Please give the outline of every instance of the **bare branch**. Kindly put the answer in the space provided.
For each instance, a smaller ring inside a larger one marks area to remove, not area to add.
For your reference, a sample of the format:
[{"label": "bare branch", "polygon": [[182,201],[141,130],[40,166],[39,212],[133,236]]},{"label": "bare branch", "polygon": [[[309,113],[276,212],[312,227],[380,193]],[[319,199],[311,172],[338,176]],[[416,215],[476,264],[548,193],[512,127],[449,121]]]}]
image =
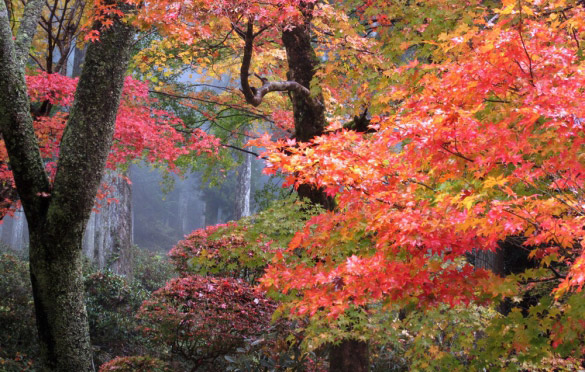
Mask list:
[{"label": "bare branch", "polygon": [[275,123],[270,117],[265,115],[260,112],[252,111],[243,106],[236,104],[230,104],[194,96],[186,95],[175,94],[161,91],[149,90],[149,93],[155,94],[162,95],[169,97],[188,100],[193,100],[193,101],[225,107],[245,113],[249,114],[249,116],[266,121],[270,123]]},{"label": "bare branch", "polygon": [[228,148],[229,148],[242,152],[253,155],[257,157],[260,157],[260,155],[256,153],[233,145],[227,144],[221,144],[221,146]]}]

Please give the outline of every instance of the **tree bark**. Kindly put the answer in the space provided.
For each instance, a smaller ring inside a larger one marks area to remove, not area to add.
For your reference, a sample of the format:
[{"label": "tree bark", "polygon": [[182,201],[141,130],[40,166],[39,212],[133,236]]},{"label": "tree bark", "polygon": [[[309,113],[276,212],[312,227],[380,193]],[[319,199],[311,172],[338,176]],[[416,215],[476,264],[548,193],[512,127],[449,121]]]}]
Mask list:
[{"label": "tree bark", "polygon": [[[289,70],[287,74],[288,80],[296,82],[309,90],[319,62],[311,42],[311,14],[314,7],[314,2],[306,2],[301,4],[306,22],[282,33],[282,40],[286,50]],[[290,91],[295,127],[295,138],[300,142],[306,142],[316,136],[323,134],[326,126],[325,111],[323,96],[319,94],[308,98],[302,91],[294,90]],[[369,361],[368,344],[364,342],[350,339],[344,339],[337,345],[331,345],[329,359],[331,372],[360,372],[369,370]],[[319,204],[328,210],[335,210],[335,201],[322,190],[307,184],[299,186],[297,191],[299,196],[310,199],[314,203]]]},{"label": "tree bark", "polygon": [[238,220],[250,215],[251,180],[252,162],[252,156],[249,154],[243,154],[243,162],[236,169],[236,178],[237,182],[236,189],[236,200],[234,212],[234,220]]},{"label": "tree bark", "polygon": [[109,185],[108,197],[114,198],[117,202],[106,203],[102,200],[100,210],[92,212],[83,237],[83,251],[85,256],[90,258],[93,263],[100,269],[110,269],[116,273],[131,278],[133,270],[132,265],[133,252],[132,247],[132,213],[131,196],[132,190],[130,184],[116,172],[112,172],[105,175],[102,181]]},{"label": "tree bark", "polygon": [[81,268],[82,256],[82,236],[91,211],[112,141],[115,121],[126,69],[130,55],[131,27],[114,18],[114,25],[102,32],[100,41],[89,46],[85,65],[79,82],[69,120],[63,136],[55,181],[52,187],[45,171],[33,127],[24,74],[24,64],[43,2],[38,0],[30,0],[26,7],[19,32],[14,42],[11,33],[5,3],[0,1],[0,74],[0,128],[5,141],[16,185],[30,229],[30,267],[37,322],[40,339],[43,371],[92,371],[92,364]]},{"label": "tree bark", "polygon": [[369,370],[369,355],[368,344],[364,342],[355,340],[345,340],[338,345],[332,345],[329,356],[330,358],[330,371],[365,372]]},{"label": "tree bark", "polygon": [[[296,26],[291,30],[283,31],[282,40],[286,50],[288,66],[287,78],[300,84],[308,89],[315,74],[319,62],[311,42],[311,13],[315,4],[304,3],[305,22]],[[314,104],[318,102],[323,102],[323,96],[319,94],[311,99],[307,99],[307,96],[295,91],[290,92],[293,108],[293,113],[295,128],[295,138],[300,142],[306,142],[316,136],[323,134],[326,125],[325,108],[322,104]],[[311,185],[301,185],[297,191],[300,197],[307,198],[314,203],[319,204],[330,211],[336,207],[333,198],[327,196],[324,191]]]}]

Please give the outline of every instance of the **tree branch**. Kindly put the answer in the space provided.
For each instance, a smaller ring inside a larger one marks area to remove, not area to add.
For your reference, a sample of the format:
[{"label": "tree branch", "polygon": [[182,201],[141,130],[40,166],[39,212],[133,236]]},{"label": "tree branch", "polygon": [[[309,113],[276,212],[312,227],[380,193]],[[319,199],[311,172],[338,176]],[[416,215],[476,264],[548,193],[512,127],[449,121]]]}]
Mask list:
[{"label": "tree branch", "polygon": [[260,157],[260,155],[254,152],[232,145],[228,144],[223,144],[222,142],[221,146],[228,148],[229,148],[242,152],[253,155],[257,157]]},{"label": "tree branch", "polygon": [[247,113],[252,117],[258,118],[271,123],[275,122],[269,117],[260,113],[252,111],[242,106],[235,104],[230,104],[218,101],[215,101],[210,99],[206,99],[194,96],[187,95],[183,95],[160,91],[153,90],[149,90],[149,93],[163,95],[169,97],[181,99],[192,100],[198,102],[220,106],[226,107],[235,110]]},{"label": "tree branch", "polygon": [[240,71],[241,89],[247,102],[256,107],[261,104],[264,96],[269,93],[278,91],[283,92],[294,92],[303,97],[311,105],[320,107],[324,105],[318,100],[312,97],[309,89],[295,81],[288,81],[270,82],[266,79],[258,76],[262,83],[260,88],[251,87],[249,81],[250,71],[249,73],[253,52],[253,46],[254,38],[264,30],[264,28],[255,34],[252,20],[249,20],[245,31],[235,28],[236,32],[245,39],[244,53]]},{"label": "tree branch", "polygon": [[29,0],[25,7],[15,41],[16,57],[19,65],[23,68],[37,27],[38,21],[42,11],[44,3],[44,0]]},{"label": "tree branch", "polygon": [[[61,228],[73,229],[69,221],[87,221],[94,203],[96,193],[101,181],[113,138],[116,117],[130,55],[133,28],[115,16],[113,25],[101,32],[100,41],[89,44],[83,70],[80,77],[67,125],[62,138],[59,160],[49,209],[47,213],[46,225],[56,227],[53,231],[58,234]],[[117,4],[125,12],[130,11],[130,6]],[[94,29],[99,29],[100,23],[94,25]]]},{"label": "tree branch", "polygon": [[0,122],[0,127],[9,157],[10,166],[14,176],[16,186],[30,226],[40,222],[38,217],[48,198],[39,196],[49,195],[50,189],[49,179],[45,171],[33,125],[33,120],[30,110],[30,105],[25,78],[23,58],[20,54],[24,50],[24,56],[28,55],[28,47],[33,34],[27,34],[34,22],[34,30],[40,14],[33,11],[34,6],[41,8],[43,3],[36,0],[30,0],[25,9],[25,15],[21,25],[19,51],[13,37],[7,10],[5,2],[0,0],[0,67]]}]

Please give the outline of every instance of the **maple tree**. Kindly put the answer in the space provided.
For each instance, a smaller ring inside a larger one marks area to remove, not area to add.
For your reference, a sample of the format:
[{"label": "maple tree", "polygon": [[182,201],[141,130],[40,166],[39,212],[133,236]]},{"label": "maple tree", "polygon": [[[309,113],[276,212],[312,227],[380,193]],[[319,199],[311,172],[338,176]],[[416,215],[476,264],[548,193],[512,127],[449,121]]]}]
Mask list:
[{"label": "maple tree", "polygon": [[[470,23],[474,15],[481,14],[481,2],[452,2],[433,1],[423,7],[418,4],[377,2],[341,2],[333,4],[317,1],[297,1],[275,0],[266,2],[205,2],[189,3],[162,1],[148,6],[147,11],[137,17],[142,24],[156,25],[165,37],[141,52],[135,61],[138,67],[147,72],[154,63],[156,68],[170,75],[174,67],[186,65],[207,76],[199,79],[203,86],[224,75],[232,76],[236,89],[229,89],[214,98],[221,105],[240,106],[242,100],[266,113],[284,129],[290,131],[294,139],[301,143],[323,133],[328,124],[338,128],[344,126],[368,132],[369,114],[381,110],[390,100],[389,96],[380,94],[389,84],[387,75],[380,76],[380,71],[390,70],[410,43],[417,49],[422,40],[454,25],[463,18],[463,23]],[[367,370],[367,344],[351,337],[332,349],[332,370]],[[333,199],[309,181],[297,184],[298,194],[331,209],[335,208]],[[161,86],[167,93],[181,98],[185,104],[193,107],[196,102],[209,99],[210,93],[178,96],[171,86]],[[400,24],[403,37],[387,44],[391,34],[394,38],[396,24]],[[394,20],[382,15],[388,14],[407,14],[407,18]],[[449,23],[430,22],[448,14]],[[251,81],[252,75],[259,81],[259,86]],[[288,95],[278,95],[274,92],[286,92]],[[354,117],[354,121],[347,123],[349,117]],[[297,145],[293,139],[288,145]],[[238,56],[235,64],[232,56]],[[350,349],[362,351],[350,353]]]},{"label": "maple tree", "polygon": [[[583,71],[582,43],[584,10],[579,1],[547,0],[489,2],[477,1],[431,1],[427,2],[347,1],[334,3],[298,0],[186,2],[168,0],[144,4],[133,21],[143,27],[157,26],[161,36],[136,56],[134,64],[157,84],[158,76],[148,71],[154,66],[164,77],[187,68],[203,74],[195,84],[208,87],[227,74],[230,85],[219,93],[209,90],[183,94],[177,86],[158,84],[156,90],[162,95],[179,98],[184,106],[198,111],[213,124],[236,110],[246,114],[252,122],[266,120],[277,125],[287,137],[275,142],[273,135],[266,135],[252,144],[268,149],[269,172],[281,171],[288,174],[287,184],[296,186],[300,194],[330,210],[311,219],[283,251],[277,252],[262,281],[263,287],[289,296],[282,306],[297,316],[332,325],[334,337],[323,337],[322,342],[340,342],[338,351],[350,344],[363,350],[370,333],[366,322],[392,309],[434,310],[446,304],[455,308],[524,296],[539,283],[551,283],[554,291],[530,299],[538,304],[510,311],[488,327],[488,335],[499,335],[499,341],[487,336],[479,345],[489,351],[504,339],[503,353],[477,368],[510,366],[518,355],[532,362],[545,354],[553,365],[557,354],[565,358],[580,358],[582,333],[568,331],[566,324],[579,324],[582,294],[577,293],[585,283],[582,218],[583,212],[582,103]],[[530,263],[518,272],[502,267],[490,273],[478,258],[498,256],[511,241]],[[122,8],[98,2],[94,18],[107,26]],[[208,232],[198,232],[182,245],[186,253],[196,243],[209,239]],[[343,351],[334,362],[331,369],[348,370]],[[104,37],[109,29],[99,27],[89,34],[90,38]],[[368,358],[360,358],[353,368],[365,370]],[[213,252],[212,259],[221,262],[225,258]],[[534,353],[537,344],[551,346]],[[506,278],[494,274],[516,274]]]},{"label": "maple tree", "polygon": [[[91,370],[91,362],[86,313],[83,300],[83,283],[81,275],[81,238],[95,198],[111,142],[117,106],[121,92],[132,32],[129,27],[118,22],[103,37],[101,43],[90,46],[66,130],[63,136],[55,182],[51,183],[45,169],[34,130],[25,78],[25,62],[43,2],[30,0],[25,7],[17,33],[13,36],[5,3],[0,3],[0,60],[3,66],[0,76],[0,126],[17,188],[30,229],[30,267],[41,353],[45,370]],[[102,73],[109,70],[108,76]]]},{"label": "maple tree", "polygon": [[[295,197],[275,202],[267,209],[253,216],[223,225],[210,226],[193,232],[178,243],[169,253],[170,260],[182,278],[170,282],[156,293],[154,298],[145,302],[139,316],[143,320],[145,329],[150,339],[157,340],[170,347],[175,360],[180,359],[187,363],[182,366],[174,364],[175,369],[188,367],[233,370],[240,369],[255,370],[260,368],[323,371],[325,362],[322,357],[301,349],[302,323],[285,319],[270,320],[278,303],[272,301],[266,302],[265,292],[254,292],[253,316],[263,316],[256,321],[254,335],[249,334],[251,329],[245,318],[251,310],[241,311],[239,307],[243,300],[240,296],[250,290],[257,282],[274,253],[283,250],[294,234],[303,224],[302,219],[317,214],[320,209]],[[244,328],[227,337],[216,338],[229,330],[221,324],[230,321],[230,332],[239,327]],[[226,281],[232,285],[224,288],[216,286]],[[205,312],[199,311],[201,301],[205,301]],[[233,348],[232,339],[240,346]],[[217,323],[217,327],[203,326]],[[193,347],[204,342],[206,346]],[[190,296],[195,296],[198,301],[192,300]],[[229,302],[237,304],[230,307]]]},{"label": "maple tree", "polygon": [[[271,142],[268,136],[254,145],[269,147],[268,160],[278,169],[290,174],[289,182],[296,185],[313,184],[335,196],[340,210],[313,218],[289,245],[289,253],[277,257],[262,280],[265,288],[304,294],[289,305],[293,313],[333,319],[358,306],[381,303],[381,310],[397,305],[431,309],[444,302],[452,305],[483,301],[519,290],[489,272],[472,266],[466,259],[476,251],[498,251],[501,243],[511,236],[521,237],[516,249],[526,251],[535,268],[515,277],[521,283],[556,282],[554,295],[560,302],[542,300],[541,309],[562,313],[579,307],[566,305],[561,296],[583,287],[582,210],[583,171],[582,150],[582,63],[583,7],[574,2],[506,1],[488,17],[476,18],[475,23],[442,35],[440,45],[443,63],[423,63],[418,60],[383,72],[395,80],[378,93],[385,104],[370,120],[371,135],[339,128],[305,143]],[[565,328],[559,320],[550,318],[539,326],[551,333],[552,345],[564,345],[580,356],[581,347],[564,343],[565,337],[551,330]],[[532,340],[524,335],[511,345],[515,353],[530,353]],[[298,263],[293,252],[301,248],[316,259]],[[515,311],[506,320],[525,326]],[[583,301],[579,293],[571,301]],[[368,308],[370,314],[379,307]]]},{"label": "maple tree", "polygon": [[152,298],[144,302],[138,314],[143,323],[142,330],[154,341],[167,345],[177,361],[187,365],[190,371],[214,362],[219,358],[235,352],[238,347],[243,346],[246,338],[259,339],[262,331],[268,327],[271,315],[275,307],[274,303],[239,279],[196,276],[189,276],[170,280],[163,288],[154,292]]},{"label": "maple tree", "polygon": [[[157,101],[148,96],[149,85],[127,76],[117,117],[113,145],[106,164],[107,169],[115,169],[128,166],[134,160],[144,160],[153,166],[163,167],[169,172],[178,172],[177,163],[181,156],[205,153],[213,154],[219,146],[218,140],[199,129],[187,130],[182,120],[167,111],[155,108]],[[48,74],[41,71],[37,71],[26,78],[31,103],[41,105],[48,102],[53,108],[51,115],[36,115],[33,124],[47,172],[53,178],[56,170],[56,161],[59,156],[60,140],[66,125],[69,110],[73,101],[78,79],[56,74]],[[14,189],[14,182],[8,162],[8,154],[3,146],[0,155],[0,181],[8,189]],[[18,205],[18,199],[5,197],[2,203],[1,215],[12,214]],[[104,200],[108,195],[108,185],[103,183],[97,197]]]}]

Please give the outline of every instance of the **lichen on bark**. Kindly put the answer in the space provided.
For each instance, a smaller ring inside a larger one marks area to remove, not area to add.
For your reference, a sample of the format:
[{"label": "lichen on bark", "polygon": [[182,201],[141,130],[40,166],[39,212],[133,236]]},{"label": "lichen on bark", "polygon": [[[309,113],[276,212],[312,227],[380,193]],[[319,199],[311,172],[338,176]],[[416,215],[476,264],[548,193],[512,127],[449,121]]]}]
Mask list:
[{"label": "lichen on bark", "polygon": [[116,116],[130,53],[133,29],[116,17],[112,26],[102,31],[101,40],[88,46],[87,56],[62,142],[55,180],[52,188],[44,168],[33,126],[24,74],[23,51],[27,54],[43,1],[31,0],[26,5],[19,32],[13,41],[5,3],[0,1],[0,62],[3,67],[0,71],[0,129],[7,148],[11,168],[29,226],[30,236],[30,266],[34,301],[41,346],[42,362],[41,371],[92,371],[92,364],[81,268],[82,256],[82,236],[95,199],[112,141]]}]

